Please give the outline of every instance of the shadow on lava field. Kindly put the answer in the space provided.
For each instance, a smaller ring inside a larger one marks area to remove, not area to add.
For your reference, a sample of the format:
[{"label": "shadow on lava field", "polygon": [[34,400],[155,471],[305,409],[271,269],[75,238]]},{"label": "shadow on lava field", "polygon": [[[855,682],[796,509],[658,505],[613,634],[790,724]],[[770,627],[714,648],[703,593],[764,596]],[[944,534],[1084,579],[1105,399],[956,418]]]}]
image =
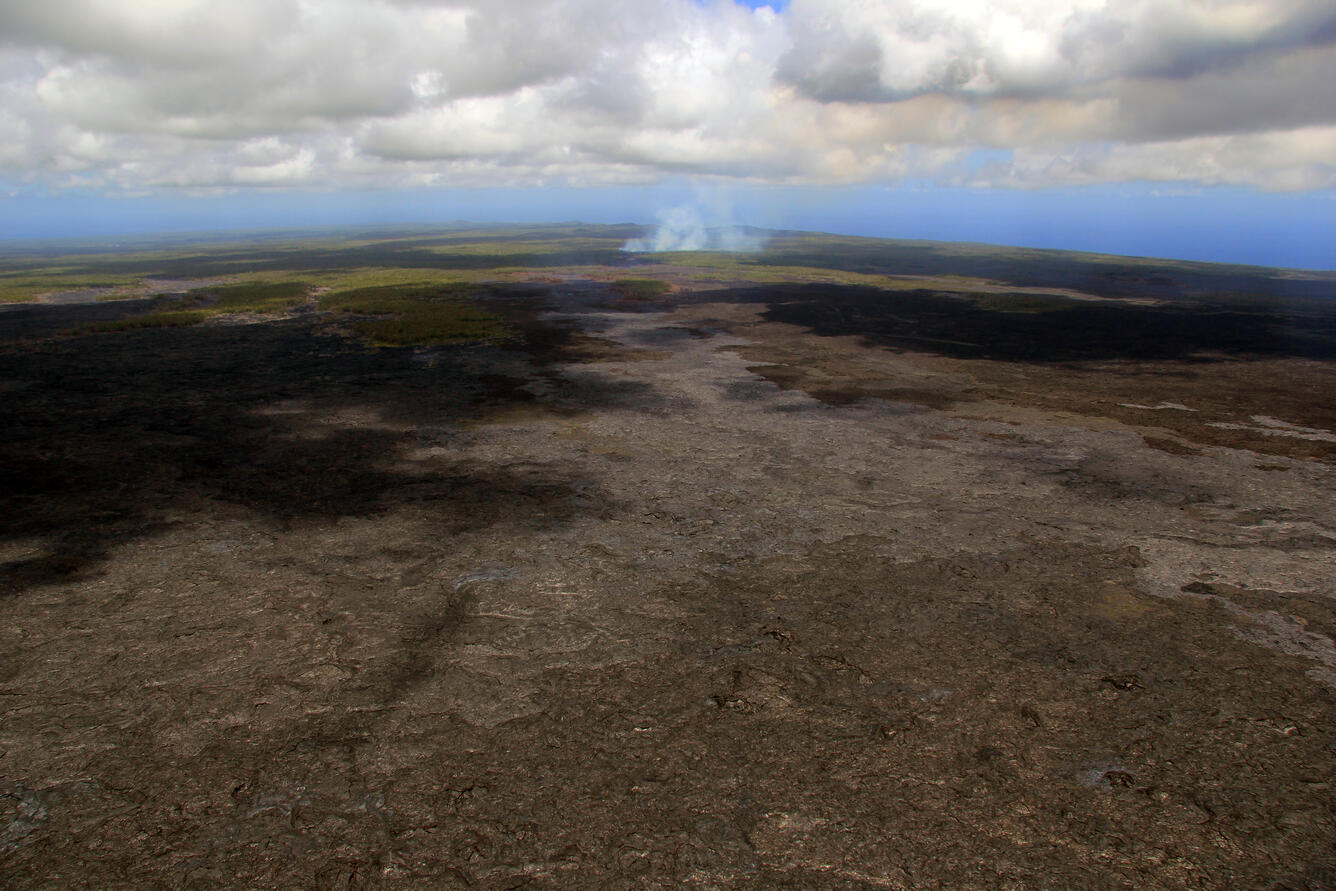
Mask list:
[{"label": "shadow on lava field", "polygon": [[[1146,306],[1117,302],[1046,299],[1047,308],[1037,311],[1022,299],[1020,311],[1007,311],[1007,299],[991,300],[991,308],[952,294],[822,286],[774,286],[700,291],[676,297],[676,315],[683,323],[729,330],[752,341],[742,354],[760,362],[750,370],[783,387],[802,390],[830,404],[850,404],[869,397],[999,418],[1025,419],[1031,411],[1126,424],[1168,450],[1222,445],[1295,458],[1328,459],[1336,455],[1336,403],[1328,396],[1336,385],[1336,309],[1283,302],[1245,307],[1180,304]],[[983,406],[1013,405],[1021,414],[994,411]]]},{"label": "shadow on lava field", "polygon": [[[102,334],[11,343],[0,349],[0,375],[10,383],[0,414],[6,436],[0,444],[1,538],[10,554],[0,567],[0,584],[12,594],[32,585],[77,576],[101,560],[110,546],[151,532],[163,523],[164,512],[200,498],[234,503],[282,525],[363,516],[406,504],[427,504],[444,532],[530,514],[558,522],[573,494],[574,478],[551,466],[539,473],[451,458],[451,425],[517,409],[570,413],[588,406],[654,408],[654,395],[646,386],[585,374],[577,384],[539,388],[544,366],[598,343],[576,332],[540,321],[536,310],[517,305],[509,308],[523,335],[511,346],[466,345],[420,350],[367,348],[310,319]],[[63,307],[26,307],[36,331],[49,330],[71,316]],[[430,456],[408,461],[403,454],[426,448]]]}]

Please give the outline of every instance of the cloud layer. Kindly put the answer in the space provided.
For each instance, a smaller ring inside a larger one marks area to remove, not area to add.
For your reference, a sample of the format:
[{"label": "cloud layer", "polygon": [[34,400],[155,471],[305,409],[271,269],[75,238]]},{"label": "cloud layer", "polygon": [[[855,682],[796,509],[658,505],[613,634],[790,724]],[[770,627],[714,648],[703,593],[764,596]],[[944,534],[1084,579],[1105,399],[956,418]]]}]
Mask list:
[{"label": "cloud layer", "polygon": [[1301,190],[1336,186],[1336,10],[1328,0],[794,0],[782,13],[716,0],[114,0],[0,0],[0,181],[121,192],[176,188],[617,185],[647,182],[677,174],[776,182],[890,182],[907,179],[1020,187],[1144,180]]}]

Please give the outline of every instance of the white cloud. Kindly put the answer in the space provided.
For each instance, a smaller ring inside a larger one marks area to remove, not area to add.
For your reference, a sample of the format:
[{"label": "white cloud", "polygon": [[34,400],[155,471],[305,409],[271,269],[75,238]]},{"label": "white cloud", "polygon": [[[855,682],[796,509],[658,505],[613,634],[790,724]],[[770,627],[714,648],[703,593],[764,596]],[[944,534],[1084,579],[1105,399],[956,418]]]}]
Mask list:
[{"label": "white cloud", "polygon": [[813,97],[828,100],[878,101],[931,92],[981,96],[1062,92],[1123,77],[1161,76],[1182,77],[1245,60],[1253,56],[1334,38],[1336,11],[1327,0],[947,0],[903,0],[894,4],[861,0],[795,0],[793,45],[780,64],[779,75]]},{"label": "white cloud", "polygon": [[670,173],[788,182],[890,181],[907,177],[963,178],[961,162],[975,148],[1013,149],[1015,160],[972,175],[973,181],[1016,186],[1145,179],[1303,189],[1332,184],[1328,134],[1336,121],[1336,10],[1325,0],[796,0],[781,14],[720,0],[288,0],[0,0],[0,174],[8,180],[131,191],[150,187],[363,187],[645,182]]},{"label": "white cloud", "polygon": [[1336,188],[1336,126],[1317,126],[1289,130],[1222,136],[1212,136],[1149,143],[1076,146],[1061,152],[1034,150],[1017,151],[1014,164],[983,169],[975,179],[975,184],[1029,187],[1137,180],[1165,182],[1193,182],[1209,185],[1248,185],[1283,191]]}]

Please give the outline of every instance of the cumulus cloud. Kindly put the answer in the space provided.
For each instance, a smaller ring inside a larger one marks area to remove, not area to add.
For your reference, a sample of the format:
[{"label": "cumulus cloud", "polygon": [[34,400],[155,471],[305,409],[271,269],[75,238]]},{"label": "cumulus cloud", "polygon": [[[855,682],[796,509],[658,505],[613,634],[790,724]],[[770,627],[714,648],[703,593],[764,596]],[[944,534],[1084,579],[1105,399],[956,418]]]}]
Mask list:
[{"label": "cumulus cloud", "polygon": [[981,185],[1034,187],[1050,185],[1076,185],[1133,180],[1160,182],[1192,182],[1208,185],[1250,185],[1275,190],[1295,191],[1336,187],[1336,126],[1316,126],[1288,130],[1132,144],[1091,144],[1073,147],[1060,152],[1031,149],[1018,150],[1012,163],[982,168],[973,181]]},{"label": "cumulus cloud", "polygon": [[[1065,183],[1153,179],[1304,189],[1332,184],[1328,132],[1336,122],[1336,10],[1328,0],[794,0],[782,13],[721,0],[80,0],[0,0],[0,175],[6,182],[105,189],[286,187],[337,188],[631,183],[677,174],[758,182],[883,182],[916,177],[1026,187]],[[975,149],[1000,150],[1012,160],[971,171],[962,166]]]},{"label": "cumulus cloud", "polygon": [[1125,77],[1187,77],[1205,71],[1238,64],[1257,55],[1329,41],[1336,37],[1336,11],[1327,0],[1071,0],[1062,3],[1048,0],[905,0],[895,3],[873,3],[854,0],[808,0],[794,4],[793,46],[780,61],[778,76],[817,99],[859,101],[893,100],[931,91],[980,96],[1064,92]]}]

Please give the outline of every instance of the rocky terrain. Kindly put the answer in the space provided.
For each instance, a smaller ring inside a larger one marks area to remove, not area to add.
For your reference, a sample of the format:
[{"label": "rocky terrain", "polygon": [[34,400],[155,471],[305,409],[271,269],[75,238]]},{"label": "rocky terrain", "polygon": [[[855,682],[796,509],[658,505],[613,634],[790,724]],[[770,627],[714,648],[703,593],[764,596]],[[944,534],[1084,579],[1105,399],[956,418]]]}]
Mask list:
[{"label": "rocky terrain", "polygon": [[522,336],[505,343],[374,349],[316,308],[189,327],[68,336],[75,320],[118,317],[132,304],[43,302],[0,313],[4,485],[0,505],[0,883],[6,887],[855,888],[1328,888],[1336,886],[1336,398],[1330,310],[1290,329],[1230,317],[1228,307],[1168,315],[1094,294],[1059,320],[904,291],[693,281],[660,268],[669,292],[637,300],[580,271],[488,297]]}]

